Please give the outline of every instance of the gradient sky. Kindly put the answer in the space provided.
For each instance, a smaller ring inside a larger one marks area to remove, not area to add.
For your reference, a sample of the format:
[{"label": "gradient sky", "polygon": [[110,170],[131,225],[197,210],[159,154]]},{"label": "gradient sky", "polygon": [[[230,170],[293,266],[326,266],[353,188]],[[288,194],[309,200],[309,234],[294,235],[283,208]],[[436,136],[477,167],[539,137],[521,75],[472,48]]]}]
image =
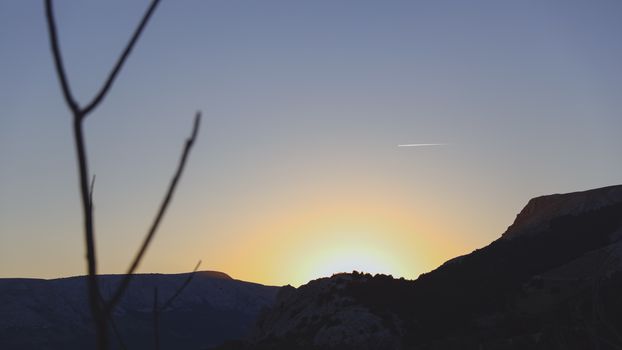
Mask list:
[{"label": "gradient sky", "polygon": [[[531,197],[622,183],[622,1],[377,1],[246,1],[224,0],[216,1],[163,1],[105,101],[85,122],[91,172],[96,174],[95,203],[97,240],[101,273],[123,273],[156,211],[191,126],[195,109],[205,112],[202,129],[173,202],[139,271],[146,272],[187,272],[202,258],[202,268],[227,272],[235,278],[269,284],[299,284],[316,277],[354,269],[414,278],[452,257],[469,252],[497,238]],[[85,266],[78,186],[70,118],[53,69],[41,1],[1,1],[0,10],[0,277],[55,277],[84,274]],[[64,57],[75,95],[84,104],[95,93],[146,7],[147,1],[58,1],[55,7]],[[447,145],[423,147],[396,147],[413,143],[442,143]]]}]

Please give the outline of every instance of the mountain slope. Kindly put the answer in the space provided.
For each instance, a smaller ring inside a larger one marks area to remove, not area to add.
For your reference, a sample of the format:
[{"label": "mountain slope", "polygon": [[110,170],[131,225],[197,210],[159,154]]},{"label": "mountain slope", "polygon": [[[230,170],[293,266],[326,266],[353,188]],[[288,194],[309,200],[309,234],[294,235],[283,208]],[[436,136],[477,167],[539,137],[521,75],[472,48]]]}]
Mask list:
[{"label": "mountain slope", "polygon": [[[83,349],[94,348],[94,338],[86,295],[86,278],[83,276],[50,280],[34,279],[0,279],[0,349]],[[219,344],[226,340],[239,338],[246,334],[253,324],[260,310],[272,304],[278,288],[235,280],[220,272],[201,271],[196,274],[190,283],[175,300],[169,310],[162,312],[160,316],[162,348],[203,348]],[[114,321],[125,345],[130,349],[140,349],[153,348],[152,308],[154,288],[157,287],[161,302],[170,297],[189,274],[139,274],[134,277],[126,294],[114,313]],[[99,279],[102,293],[107,298],[121,279],[123,275],[101,275]],[[112,348],[120,347],[115,337],[111,335]]]},{"label": "mountain slope", "polygon": [[588,191],[540,197],[529,202],[505,234],[489,245],[457,259],[453,259],[431,272],[421,275],[416,281],[398,280],[382,275],[343,274],[311,282],[297,289],[290,289],[280,292],[273,308],[261,316],[253,336],[245,343],[229,344],[231,349],[481,349],[620,349],[622,345],[622,283],[622,185]]}]

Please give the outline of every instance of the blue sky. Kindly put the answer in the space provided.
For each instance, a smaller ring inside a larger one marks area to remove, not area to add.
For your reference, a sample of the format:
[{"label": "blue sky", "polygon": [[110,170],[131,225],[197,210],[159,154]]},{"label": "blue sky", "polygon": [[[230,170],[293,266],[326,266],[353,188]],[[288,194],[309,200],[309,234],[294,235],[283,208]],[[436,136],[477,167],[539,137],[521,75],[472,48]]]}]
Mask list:
[{"label": "blue sky", "polygon": [[[85,121],[91,171],[96,174],[96,220],[102,272],[122,272],[155,211],[198,108],[204,112],[204,125],[172,206],[141,271],[171,272],[188,270],[201,258],[205,268],[221,270],[243,279],[276,284],[315,278],[314,263],[323,259],[323,245],[334,245],[363,231],[360,250],[347,251],[354,269],[379,243],[383,248],[378,260],[394,274],[413,278],[455,255],[465,253],[497,238],[529,198],[544,194],[579,190],[622,183],[622,40],[622,3],[615,1],[162,1],[105,102]],[[0,9],[0,276],[51,277],[84,273],[77,181],[70,116],[63,103],[50,54],[41,1],[4,1]],[[98,88],[148,4],[144,1],[58,1],[55,5],[63,53],[75,96],[85,104]],[[397,148],[403,143],[444,143],[448,145],[423,149]],[[323,243],[305,252],[309,236]]]}]

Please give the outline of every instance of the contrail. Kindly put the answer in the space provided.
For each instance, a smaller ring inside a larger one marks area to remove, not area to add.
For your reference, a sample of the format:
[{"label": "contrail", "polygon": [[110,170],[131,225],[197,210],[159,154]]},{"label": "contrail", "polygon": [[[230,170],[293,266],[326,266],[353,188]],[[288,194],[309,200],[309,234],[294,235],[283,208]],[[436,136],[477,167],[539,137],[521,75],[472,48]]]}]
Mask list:
[{"label": "contrail", "polygon": [[445,143],[420,143],[416,144],[400,144],[396,147],[418,147],[435,146],[443,146],[448,145]]}]

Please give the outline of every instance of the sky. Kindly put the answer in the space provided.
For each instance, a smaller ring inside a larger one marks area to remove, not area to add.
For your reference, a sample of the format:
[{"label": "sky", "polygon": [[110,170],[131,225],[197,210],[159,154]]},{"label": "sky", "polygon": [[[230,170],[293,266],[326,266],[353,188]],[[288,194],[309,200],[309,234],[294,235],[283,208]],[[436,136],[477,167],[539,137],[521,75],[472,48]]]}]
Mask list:
[{"label": "sky", "polygon": [[[306,1],[162,1],[104,103],[84,122],[90,169],[97,177],[94,194],[96,235],[100,273],[124,273],[150,224],[174,170],[195,111],[202,110],[204,118],[199,135],[173,201],[139,271],[169,273],[189,271],[202,259],[201,269],[223,271],[238,279],[273,285],[300,284],[335,272],[360,270],[414,279],[456,255],[466,254],[497,239],[531,197],[622,184],[622,1],[457,1],[328,0]],[[0,277],[54,278],[86,273],[80,202],[71,119],[62,97],[51,58],[42,1],[1,1],[0,14]],[[56,1],[55,10],[63,55],[74,94],[83,105],[95,94],[147,6],[147,1]],[[397,147],[406,144],[440,144],[420,147]]]}]

